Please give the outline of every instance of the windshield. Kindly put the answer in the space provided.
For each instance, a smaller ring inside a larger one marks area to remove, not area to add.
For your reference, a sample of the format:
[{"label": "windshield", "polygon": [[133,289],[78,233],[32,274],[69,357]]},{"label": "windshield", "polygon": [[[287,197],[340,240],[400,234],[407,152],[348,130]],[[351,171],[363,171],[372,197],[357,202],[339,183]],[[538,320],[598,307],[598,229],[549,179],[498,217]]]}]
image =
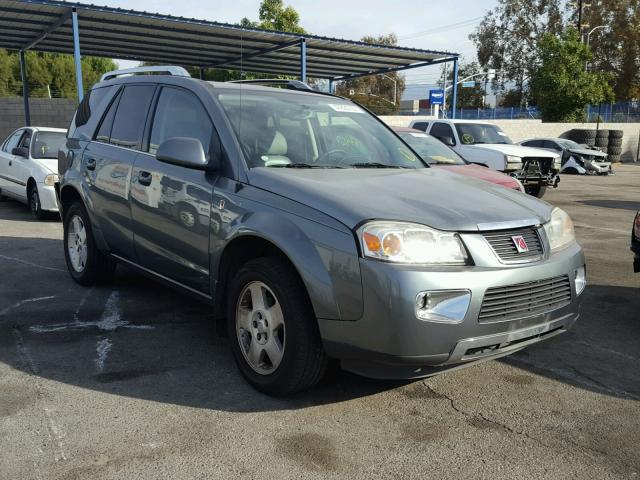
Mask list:
[{"label": "windshield", "polygon": [[513,143],[500,128],[494,125],[475,123],[456,123],[455,126],[460,138],[461,143],[469,145],[474,144],[511,144]]},{"label": "windshield", "polygon": [[54,159],[58,158],[58,151],[64,143],[66,139],[66,134],[63,132],[51,132],[41,131],[36,133],[32,143],[32,157],[36,159]]},{"label": "windshield", "polygon": [[356,105],[334,97],[315,95],[300,95],[274,89],[267,91],[244,90],[217,95],[233,126],[249,167],[312,168],[425,168],[424,164],[397,137],[366,111]]},{"label": "windshield", "polygon": [[583,149],[585,148],[581,145],[573,141],[564,139],[562,140],[557,140],[557,144],[558,143],[565,148],[574,149]]},{"label": "windshield", "polygon": [[459,155],[435,138],[423,133],[413,132],[398,132],[401,138],[412,147],[415,152],[425,161],[430,165],[440,164],[441,165],[465,165],[466,163]]}]

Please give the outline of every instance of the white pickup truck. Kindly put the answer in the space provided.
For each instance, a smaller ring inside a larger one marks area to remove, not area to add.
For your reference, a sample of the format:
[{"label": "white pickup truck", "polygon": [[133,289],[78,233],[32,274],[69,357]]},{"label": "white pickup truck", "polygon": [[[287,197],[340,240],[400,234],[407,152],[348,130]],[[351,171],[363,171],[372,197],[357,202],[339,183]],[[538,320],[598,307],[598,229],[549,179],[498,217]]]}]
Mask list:
[{"label": "white pickup truck", "polygon": [[409,127],[424,131],[440,140],[454,150],[469,162],[479,164],[512,175],[522,183],[526,192],[539,198],[543,196],[548,186],[557,187],[560,180],[558,174],[561,167],[561,157],[557,154],[546,150],[516,145],[509,138],[499,127],[488,122],[469,120],[453,120],[440,119],[429,121],[412,121]]}]

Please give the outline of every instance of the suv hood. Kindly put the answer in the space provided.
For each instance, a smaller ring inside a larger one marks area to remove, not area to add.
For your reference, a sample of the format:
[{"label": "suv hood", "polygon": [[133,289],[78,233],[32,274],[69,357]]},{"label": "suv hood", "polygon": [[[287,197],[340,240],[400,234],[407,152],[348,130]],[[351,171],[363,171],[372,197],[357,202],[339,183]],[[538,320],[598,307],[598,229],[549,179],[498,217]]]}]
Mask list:
[{"label": "suv hood", "polygon": [[427,168],[415,170],[395,169],[316,169],[300,170],[264,167],[251,169],[249,173],[249,182],[254,186],[303,204],[329,215],[352,229],[364,221],[374,219],[414,222],[449,231],[476,231],[482,229],[482,224],[510,222],[517,222],[520,226],[546,223],[550,218],[552,207],[548,204],[530,196],[479,180],[435,168]]},{"label": "suv hood", "polygon": [[602,159],[606,158],[607,154],[601,151],[588,149],[582,149],[576,148],[574,149],[569,149],[569,153],[574,153],[583,156],[589,156],[598,157]]},{"label": "suv hood", "polygon": [[497,151],[501,152],[507,155],[522,157],[536,157],[553,158],[558,156],[558,155],[543,149],[539,149],[535,148],[512,144],[476,144],[474,145],[463,145],[467,148],[471,147],[481,149]]}]

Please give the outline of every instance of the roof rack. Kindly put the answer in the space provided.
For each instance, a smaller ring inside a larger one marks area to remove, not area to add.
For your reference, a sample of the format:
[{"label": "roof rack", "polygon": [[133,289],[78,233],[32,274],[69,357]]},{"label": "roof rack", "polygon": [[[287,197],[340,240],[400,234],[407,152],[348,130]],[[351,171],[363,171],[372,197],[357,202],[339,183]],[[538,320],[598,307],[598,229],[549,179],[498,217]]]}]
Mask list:
[{"label": "roof rack", "polygon": [[310,91],[314,91],[309,85],[303,82],[298,80],[278,79],[252,79],[248,80],[233,80],[226,83],[243,83],[256,85],[267,86],[283,87],[287,89],[293,90]]},{"label": "roof rack", "polygon": [[110,71],[103,74],[100,81],[107,81],[124,75],[147,74],[151,73],[160,74],[166,74],[174,76],[191,77],[188,71],[182,67],[176,66],[142,66],[144,67],[139,67]]}]

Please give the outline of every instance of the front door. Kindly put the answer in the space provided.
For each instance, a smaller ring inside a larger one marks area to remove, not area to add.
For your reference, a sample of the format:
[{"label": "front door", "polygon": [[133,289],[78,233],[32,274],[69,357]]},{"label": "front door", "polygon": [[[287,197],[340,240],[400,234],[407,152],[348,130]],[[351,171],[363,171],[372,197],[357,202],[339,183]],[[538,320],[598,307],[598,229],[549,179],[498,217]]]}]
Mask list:
[{"label": "front door", "polygon": [[5,194],[18,198],[22,198],[20,194],[24,189],[26,192],[26,183],[18,180],[16,173],[18,169],[17,161],[20,158],[12,153],[13,149],[19,146],[25,133],[25,129],[20,129],[13,133],[3,146],[0,156],[0,189]]},{"label": "front door", "polygon": [[209,294],[209,241],[212,195],[217,176],[202,171],[164,163],[157,160],[155,154],[160,144],[170,138],[179,137],[197,138],[202,144],[205,152],[209,152],[215,133],[212,122],[200,100],[194,93],[180,88],[165,86],[160,92],[150,131],[146,153],[141,153],[136,159],[131,180],[131,207],[134,235],[134,245],[138,263],[143,267],[172,279],[187,287]]}]

